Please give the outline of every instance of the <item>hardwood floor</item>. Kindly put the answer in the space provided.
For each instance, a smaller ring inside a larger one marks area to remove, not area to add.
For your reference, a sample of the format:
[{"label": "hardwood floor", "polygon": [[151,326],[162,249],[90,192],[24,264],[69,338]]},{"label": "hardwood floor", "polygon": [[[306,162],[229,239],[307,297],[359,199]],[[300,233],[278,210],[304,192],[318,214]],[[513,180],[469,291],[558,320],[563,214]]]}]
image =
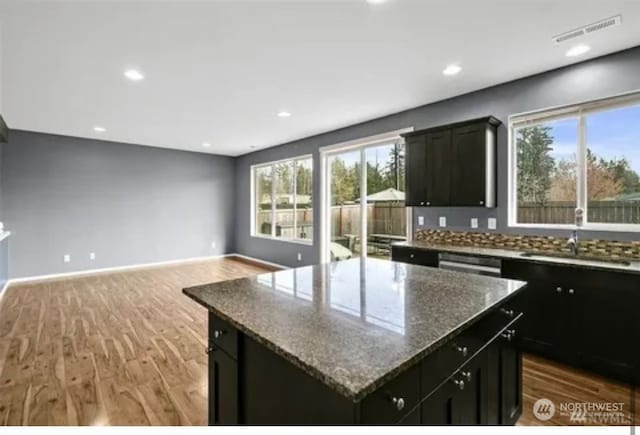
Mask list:
[{"label": "hardwood floor", "polygon": [[10,286],[0,299],[0,425],[206,425],[207,379],[206,363],[207,323],[206,311],[181,293],[182,287],[262,273],[267,269],[232,259],[227,258],[202,262]]},{"label": "hardwood floor", "polygon": [[[523,413],[517,425],[612,425],[617,424],[622,425],[639,424],[638,415],[640,411],[640,395],[637,388],[635,390],[631,387],[588,372],[561,364],[533,355],[525,355],[523,359]],[[586,414],[579,412],[561,411],[561,404],[571,404],[573,403],[619,404],[621,411],[619,417],[613,412],[606,412],[601,416],[594,415],[595,410]],[[544,398],[551,400],[555,406],[555,413],[551,419],[544,421],[537,419],[533,412],[534,403],[538,400]],[[632,400],[632,394],[635,394],[635,400]]]},{"label": "hardwood floor", "polygon": [[[206,311],[181,293],[182,287],[257,274],[269,269],[228,258],[201,262],[9,286],[0,299],[0,425],[205,425],[207,412]],[[559,407],[562,402],[622,402],[627,424],[631,419],[631,392],[629,387],[531,355],[524,358],[524,406],[519,425],[559,425],[582,424],[558,413],[548,421],[538,420],[533,413],[533,405],[539,398],[549,398]],[[636,416],[640,406],[636,398]]]}]

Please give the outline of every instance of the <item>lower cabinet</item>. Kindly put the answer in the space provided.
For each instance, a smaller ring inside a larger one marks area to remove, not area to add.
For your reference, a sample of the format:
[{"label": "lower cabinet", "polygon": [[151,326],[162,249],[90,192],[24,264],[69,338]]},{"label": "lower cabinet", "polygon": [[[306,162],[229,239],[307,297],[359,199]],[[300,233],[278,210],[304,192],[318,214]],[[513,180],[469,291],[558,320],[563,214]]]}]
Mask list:
[{"label": "lower cabinet", "polygon": [[527,313],[519,329],[518,345],[521,350],[532,352],[626,382],[638,384],[640,380],[640,347],[634,344],[640,342],[640,321],[636,310],[640,303],[640,276],[615,272],[590,270],[566,266],[555,266],[532,264],[522,261],[503,261],[502,272],[504,277],[528,281],[528,287],[517,296],[516,306]]},{"label": "lower cabinet", "polygon": [[209,398],[209,425],[230,425],[239,423],[238,412],[239,399],[238,394],[238,371],[237,362],[218,347],[210,346],[208,350],[209,358],[208,390]]},{"label": "lower cabinet", "polygon": [[519,418],[522,408],[522,386],[521,382],[522,372],[521,354],[512,342],[516,329],[509,328],[502,332],[461,368],[450,378],[430,394],[421,404],[422,423],[430,425],[514,425]]},{"label": "lower cabinet", "polygon": [[[235,358],[211,339],[209,350],[209,425],[256,424],[298,424],[441,425],[480,425],[515,424],[521,412],[521,383],[522,369],[519,350],[513,345],[514,329],[522,315],[515,315],[511,308],[503,306],[460,333],[451,341],[356,402],[350,400],[262,344],[237,331],[232,331],[238,339],[238,347],[228,347],[237,350]],[[210,314],[212,325],[217,320]],[[212,338],[221,336],[214,331]]]}]

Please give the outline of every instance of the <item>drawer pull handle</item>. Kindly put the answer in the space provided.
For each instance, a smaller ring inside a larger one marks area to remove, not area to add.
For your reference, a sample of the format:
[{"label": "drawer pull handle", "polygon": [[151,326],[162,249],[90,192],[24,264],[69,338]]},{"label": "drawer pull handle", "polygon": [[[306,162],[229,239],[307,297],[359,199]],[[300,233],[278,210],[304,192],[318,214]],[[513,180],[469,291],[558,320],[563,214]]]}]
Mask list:
[{"label": "drawer pull handle", "polygon": [[465,386],[464,380],[453,380],[454,383],[460,390],[464,390]]},{"label": "drawer pull handle", "polygon": [[214,330],[214,338],[217,338],[215,339],[222,337],[224,335],[225,331],[218,330]]},{"label": "drawer pull handle", "polygon": [[509,317],[514,317],[515,312],[513,311],[515,310],[511,310],[503,308],[504,309],[501,309],[502,312]]},{"label": "drawer pull handle", "polygon": [[462,354],[463,357],[466,357],[468,353],[468,348],[465,346],[456,346],[455,349]]},{"label": "drawer pull handle", "polygon": [[560,293],[562,292],[562,288],[561,287],[557,287],[556,290],[559,294]]},{"label": "drawer pull handle", "polygon": [[395,406],[398,411],[404,410],[405,402],[403,398],[399,398],[393,397],[391,399],[392,402]]},{"label": "drawer pull handle", "polygon": [[511,341],[513,337],[512,331],[507,331],[501,335],[504,338],[508,341]]},{"label": "drawer pull handle", "polygon": [[205,353],[207,354],[212,353],[215,349],[213,347],[209,347],[205,349]]},{"label": "drawer pull handle", "polygon": [[413,259],[414,259],[415,255],[414,254],[410,254],[410,258]]},{"label": "drawer pull handle", "polygon": [[471,372],[461,372],[462,377],[463,377],[468,381],[466,382],[471,382],[472,378],[472,376]]},{"label": "drawer pull handle", "polygon": [[568,293],[569,291],[569,295],[570,293],[571,295],[575,294],[575,290],[573,289],[569,289]]}]

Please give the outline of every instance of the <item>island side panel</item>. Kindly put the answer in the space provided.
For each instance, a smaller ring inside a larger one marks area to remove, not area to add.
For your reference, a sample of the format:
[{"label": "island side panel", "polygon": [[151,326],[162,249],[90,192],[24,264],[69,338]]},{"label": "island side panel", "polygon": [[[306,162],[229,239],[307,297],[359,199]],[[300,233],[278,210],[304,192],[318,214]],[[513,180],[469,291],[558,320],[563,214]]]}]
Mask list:
[{"label": "island side panel", "polygon": [[303,424],[321,425],[326,424],[355,424],[355,404],[274,352],[247,336],[242,334],[239,341],[241,360],[239,365],[240,409],[241,423],[262,425],[273,424],[284,424],[288,425]]}]

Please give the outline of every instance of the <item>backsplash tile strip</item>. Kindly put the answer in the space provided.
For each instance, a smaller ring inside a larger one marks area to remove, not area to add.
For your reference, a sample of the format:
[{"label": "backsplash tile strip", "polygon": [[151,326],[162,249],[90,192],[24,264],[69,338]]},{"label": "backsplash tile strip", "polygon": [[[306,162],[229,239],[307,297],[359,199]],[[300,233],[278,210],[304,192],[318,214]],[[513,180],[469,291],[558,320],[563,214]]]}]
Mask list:
[{"label": "backsplash tile strip", "polygon": [[[566,248],[567,238],[547,236],[518,235],[481,232],[464,232],[428,229],[415,231],[415,240],[442,245],[478,247],[547,253],[560,252],[568,253],[570,249]],[[613,258],[630,259],[640,259],[640,241],[617,241],[581,238],[579,245],[581,253],[591,255],[608,256]]]}]

